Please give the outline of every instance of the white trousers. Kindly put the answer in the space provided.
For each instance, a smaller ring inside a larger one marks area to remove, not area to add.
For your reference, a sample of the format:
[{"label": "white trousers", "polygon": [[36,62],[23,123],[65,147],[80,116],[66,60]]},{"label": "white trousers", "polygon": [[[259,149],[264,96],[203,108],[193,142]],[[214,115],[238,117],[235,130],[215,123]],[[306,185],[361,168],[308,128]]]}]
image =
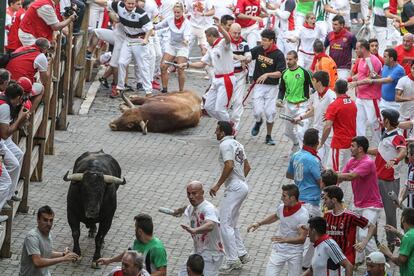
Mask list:
[{"label": "white trousers", "polygon": [[104,14],[104,10],[100,8],[95,7],[92,5],[90,5],[89,12],[89,22],[88,24],[89,30],[93,30],[99,28],[101,28],[103,20]]},{"label": "white trousers", "polygon": [[[355,102],[357,107],[357,119],[356,123],[357,129],[357,136],[366,136],[366,129],[368,125],[371,129],[372,137],[372,144],[374,147],[378,146],[380,140],[381,132],[381,128],[376,113],[373,101],[372,99],[363,99],[357,98]],[[378,100],[375,101],[379,104]]]},{"label": "white trousers", "polygon": [[119,26],[118,28],[116,24],[114,31],[113,30],[114,41],[112,54],[111,59],[109,64],[111,67],[118,68],[118,64],[120,59],[121,51],[123,44],[125,40],[125,36],[123,32],[122,34],[123,31],[119,30]]},{"label": "white trousers", "polygon": [[288,252],[278,252],[272,248],[271,254],[269,258],[269,262],[267,264],[265,276],[279,276],[281,273],[286,263],[287,263],[288,267],[288,276],[298,276],[302,274],[302,268],[300,264],[302,263],[302,254],[297,254],[295,255]]},{"label": "white trousers", "polygon": [[[218,276],[219,274],[219,270],[223,262],[224,258],[224,254],[218,254],[216,253],[212,254],[211,252],[203,251],[205,252],[197,253],[203,257],[204,262],[204,266],[203,275],[206,276]],[[186,263],[184,263],[181,267],[180,272],[179,270],[178,276],[188,276]]]},{"label": "white trousers", "polygon": [[234,181],[238,181],[237,186],[240,188],[236,189],[230,189],[226,188],[219,210],[220,223],[220,227],[224,249],[225,250],[226,258],[228,262],[232,262],[236,261],[240,257],[247,254],[245,247],[241,238],[239,229],[237,225],[240,213],[240,208],[243,202],[246,198],[248,193],[248,187],[246,183],[239,180],[232,180]]},{"label": "white trousers", "polygon": [[275,118],[276,112],[276,94],[277,96],[279,85],[256,84],[253,88],[252,96],[253,104],[253,113],[257,123],[261,121],[264,113],[267,123],[273,123]]},{"label": "white trousers", "polygon": [[97,38],[106,42],[109,44],[114,45],[115,43],[115,35],[113,30],[109,29],[101,28],[96,28],[98,29],[94,29],[93,31],[97,37]]},{"label": "white trousers", "polygon": [[157,33],[160,43],[161,49],[161,53],[164,53],[166,49],[167,44],[169,44],[170,37],[170,33],[169,28],[165,28],[163,29],[157,30],[156,35]]},{"label": "white trousers", "polygon": [[[328,137],[323,146],[318,150],[317,154],[321,160],[321,163],[323,167],[326,167],[328,164],[329,159],[330,155],[329,155],[330,153],[332,137]],[[322,136],[322,132],[319,132],[319,138],[323,137]]]},{"label": "white trousers", "polygon": [[284,36],[278,35],[277,40],[277,46],[279,50],[281,50],[284,55],[285,55],[290,51],[295,50],[296,52],[297,48],[297,43],[289,42],[288,43],[287,38],[295,36],[294,35],[293,33],[290,37],[289,34],[287,34],[290,33],[289,31],[285,33],[284,32]]},{"label": "white trousers", "polygon": [[246,86],[246,77],[247,71],[242,71],[244,72],[237,73],[235,74],[236,82],[235,86],[233,90],[233,94],[230,105],[229,106],[230,120],[234,123],[234,127],[237,132],[239,130],[240,122],[241,117],[244,109],[243,107],[243,103],[244,93]]},{"label": "white trousers", "polygon": [[[227,103],[228,105],[228,99],[226,90],[224,82],[224,78],[215,78],[212,80],[212,84],[206,95],[206,99],[205,101],[204,108],[210,116],[220,121],[230,121],[230,116],[228,110]],[[233,84],[233,90],[235,86],[235,76],[231,76],[230,78]]]},{"label": "white trousers", "polygon": [[[24,155],[20,148],[13,142],[11,137],[7,138],[7,139],[0,142],[0,153],[4,155],[3,160],[4,164],[2,165],[2,169],[6,168],[2,172],[0,179],[0,185],[3,186],[2,183],[5,183],[4,187],[8,187],[8,191],[7,200],[11,198],[14,194],[18,182],[20,177],[20,173]],[[0,198],[0,203],[4,199]],[[3,189],[4,192],[6,188]]]},{"label": "white trousers", "polygon": [[310,68],[312,64],[314,56],[314,55],[307,54],[300,51],[298,51],[298,64],[308,70],[310,70]]},{"label": "white trousers", "polygon": [[[298,124],[294,124],[287,120],[285,122],[285,134],[293,143],[295,145],[299,144],[301,147],[303,143],[304,132],[308,129],[309,120],[307,119],[302,120],[303,126],[301,126]],[[284,110],[285,114],[294,118],[300,115],[300,114],[304,114],[307,110],[307,105],[309,104],[305,101],[297,104],[286,102]]]},{"label": "white trousers", "polygon": [[381,99],[381,101],[379,103],[379,107],[380,111],[384,110],[385,109],[394,109],[398,111],[399,111],[400,107],[400,104],[394,101],[387,101],[383,99]]},{"label": "white trousers", "polygon": [[[381,208],[357,208],[355,207],[353,211],[361,216],[366,217],[364,218],[368,219],[371,224],[375,225],[379,219],[381,210]],[[363,262],[366,256],[373,252],[378,251],[378,248],[373,237],[369,240],[369,241],[364,251],[365,252],[357,252],[356,258],[356,262]],[[368,227],[364,228],[366,229],[358,228],[357,235],[357,241],[359,242],[366,238],[368,234]]]},{"label": "white trousers", "polygon": [[162,56],[161,46],[159,37],[156,35],[150,37],[150,44],[151,56],[151,75],[152,77],[160,73],[160,67]]},{"label": "white trousers", "polygon": [[344,149],[340,149],[332,148],[331,146],[330,154],[329,152],[330,157],[328,160],[328,164],[327,166],[335,171],[340,172],[342,172],[342,170],[351,157],[351,153],[350,148]]},{"label": "white trousers", "polygon": [[[304,244],[304,250],[303,255],[302,266],[308,268],[311,266],[312,258],[313,258],[314,250],[313,244],[308,237],[307,237]],[[303,207],[306,208],[309,214],[309,218],[322,216],[320,206],[313,205],[308,203],[303,204]],[[300,266],[300,264],[297,265]]]},{"label": "white trousers", "polygon": [[151,60],[150,45],[140,45],[135,43],[143,41],[139,39],[132,39],[128,38],[123,41],[120,55],[118,69],[118,80],[117,89],[123,90],[125,88],[125,84],[126,70],[132,59],[134,56],[135,63],[138,67],[139,72],[138,74],[141,78],[141,82],[144,90],[147,94],[152,91],[152,87],[151,80],[152,82],[151,67]]}]

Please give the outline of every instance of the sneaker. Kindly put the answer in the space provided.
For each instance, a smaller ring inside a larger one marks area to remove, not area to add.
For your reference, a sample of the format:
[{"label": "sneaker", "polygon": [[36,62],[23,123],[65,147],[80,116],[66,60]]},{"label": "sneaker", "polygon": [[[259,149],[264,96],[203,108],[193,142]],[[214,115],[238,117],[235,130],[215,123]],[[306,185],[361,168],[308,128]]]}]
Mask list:
[{"label": "sneaker", "polygon": [[131,85],[125,84],[125,89],[123,90],[127,91],[131,91],[131,92],[135,90],[130,86]]},{"label": "sneaker", "polygon": [[222,273],[228,273],[232,271],[233,270],[238,270],[242,268],[242,264],[240,260],[237,260],[233,262],[225,262],[225,264],[218,270]]},{"label": "sneaker", "polygon": [[253,136],[257,136],[260,130],[261,124],[262,126],[263,121],[259,121],[261,122],[256,122],[254,126],[251,131],[251,135]]},{"label": "sneaker", "polygon": [[21,201],[22,199],[19,197],[15,195],[11,197],[11,200],[17,202]]},{"label": "sneaker", "polygon": [[143,89],[142,83],[137,83],[136,88],[138,91],[142,91]]},{"label": "sneaker", "polygon": [[149,91],[145,93],[147,94],[144,96],[149,97],[153,96],[153,93]]},{"label": "sneaker", "polygon": [[251,256],[247,253],[244,255],[239,257],[240,260],[242,264],[245,264],[251,261]]},{"label": "sneaker", "polygon": [[85,59],[88,60],[92,60],[92,52],[86,51]]},{"label": "sneaker", "polygon": [[160,90],[161,88],[160,84],[154,80],[153,82],[152,80],[152,89],[156,90]]},{"label": "sneaker", "polygon": [[109,88],[109,85],[107,79],[103,77],[99,78],[99,82],[102,83],[100,84],[106,88]]},{"label": "sneaker", "polygon": [[9,217],[5,215],[0,215],[0,223],[3,222],[7,221]]},{"label": "sneaker", "polygon": [[119,97],[120,93],[119,90],[113,87],[112,91],[111,92],[110,98],[115,98]]},{"label": "sneaker", "polygon": [[163,88],[161,91],[161,93],[167,93],[168,92],[167,88]]},{"label": "sneaker", "polygon": [[274,145],[276,144],[274,140],[272,139],[270,135],[266,135],[265,143],[268,145]]}]

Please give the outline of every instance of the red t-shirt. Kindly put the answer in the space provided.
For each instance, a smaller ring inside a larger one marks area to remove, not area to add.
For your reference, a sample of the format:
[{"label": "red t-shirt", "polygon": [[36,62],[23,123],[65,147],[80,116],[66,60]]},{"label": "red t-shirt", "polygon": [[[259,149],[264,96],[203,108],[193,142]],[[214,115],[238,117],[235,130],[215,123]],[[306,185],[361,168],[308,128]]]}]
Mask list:
[{"label": "red t-shirt", "polygon": [[325,119],[333,122],[333,136],[331,146],[331,148],[341,149],[345,149],[350,148],[352,138],[356,136],[356,120],[357,108],[354,102],[350,98],[347,94],[343,95],[339,95],[336,100],[329,105],[326,111]]},{"label": "red t-shirt", "polygon": [[408,51],[404,49],[403,45],[399,45],[395,47],[395,49],[397,53],[397,62],[404,68],[405,72],[407,75],[411,72],[410,68],[413,60],[414,60],[414,47],[410,48],[412,49]]},{"label": "red t-shirt", "polygon": [[354,265],[355,261],[356,254],[354,246],[356,239],[357,227],[364,228],[369,224],[369,220],[364,217],[352,212],[348,210],[344,210],[342,213],[335,215],[332,210],[329,210],[324,216],[327,222],[327,233],[339,246],[349,261]]},{"label": "red t-shirt", "polygon": [[237,0],[237,2],[235,10],[236,19],[236,23],[240,24],[241,27],[244,28],[254,25],[256,22],[255,20],[245,19],[241,19],[237,18],[238,14],[242,13],[243,14],[251,16],[259,16],[261,12],[260,0]]}]

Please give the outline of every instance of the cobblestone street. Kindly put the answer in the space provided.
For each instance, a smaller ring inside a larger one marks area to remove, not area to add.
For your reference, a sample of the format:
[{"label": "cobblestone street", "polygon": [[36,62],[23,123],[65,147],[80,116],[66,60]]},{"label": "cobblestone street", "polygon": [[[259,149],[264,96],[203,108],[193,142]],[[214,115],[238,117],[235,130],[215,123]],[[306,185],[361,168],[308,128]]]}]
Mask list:
[{"label": "cobblestone street", "polygon": [[[36,211],[40,206],[48,204],[56,211],[53,232],[55,250],[62,250],[66,247],[72,248],[72,237],[66,217],[66,196],[69,184],[61,180],[67,170],[72,170],[75,159],[86,151],[96,151],[102,149],[116,158],[120,164],[128,184],[118,189],[118,207],[102,253],[104,257],[113,256],[128,248],[134,239],[134,216],[139,213],[148,213],[153,217],[155,228],[155,235],[163,241],[166,247],[168,256],[168,275],[175,275],[192,250],[192,239],[179,225],[187,222],[182,218],[176,218],[157,212],[159,207],[176,208],[188,204],[185,187],[190,180],[200,180],[206,184],[205,189],[209,189],[219,177],[220,171],[218,161],[218,143],[214,134],[216,123],[212,118],[202,117],[199,127],[166,134],[158,134],[150,133],[145,136],[138,132],[112,132],[108,126],[109,121],[120,115],[118,106],[122,99],[113,100],[108,97],[110,91],[100,89],[88,115],[71,115],[68,131],[56,131],[55,155],[45,157],[45,172],[43,182],[31,183],[29,197],[30,210],[28,214],[19,214],[13,223],[12,250],[12,259],[0,259],[0,275],[18,275],[19,265],[23,239],[28,231],[36,225]],[[290,182],[285,176],[291,144],[283,135],[283,121],[276,119],[273,135],[277,142],[276,146],[268,146],[264,144],[265,135],[264,126],[257,137],[251,137],[250,130],[254,123],[250,105],[247,106],[243,115],[240,131],[237,138],[245,147],[252,169],[248,179],[250,194],[242,207],[239,223],[246,247],[253,258],[252,262],[244,265],[242,271],[236,271],[231,275],[264,275],[265,268],[271,248],[270,238],[274,233],[277,224],[262,227],[255,233],[247,233],[246,229],[249,224],[271,213],[280,202],[281,186]],[[104,275],[115,266],[102,267],[97,270],[90,268],[94,247],[94,240],[87,237],[87,229],[83,224],[80,243],[83,257],[79,264],[65,263],[51,267],[51,275]],[[208,85],[202,73],[188,73],[186,87],[197,91],[201,95]],[[343,184],[347,193],[347,204],[351,198],[350,182]],[[212,201],[217,206],[224,191],[220,190],[218,198],[212,199],[206,195],[207,199]],[[171,81],[171,89],[177,86],[177,81],[174,76]],[[380,241],[384,240],[384,233],[380,225]],[[356,275],[362,275],[362,267]],[[382,213],[382,221],[386,216]]]}]

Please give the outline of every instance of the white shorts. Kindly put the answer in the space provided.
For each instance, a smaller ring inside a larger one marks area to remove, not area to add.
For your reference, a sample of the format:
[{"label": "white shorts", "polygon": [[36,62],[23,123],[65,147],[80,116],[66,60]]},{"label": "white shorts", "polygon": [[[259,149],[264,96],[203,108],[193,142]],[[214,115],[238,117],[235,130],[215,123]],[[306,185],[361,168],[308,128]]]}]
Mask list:
[{"label": "white shorts", "polygon": [[114,45],[115,41],[115,35],[113,30],[101,28],[98,28],[94,30],[95,35],[96,33],[97,38],[106,42],[112,45]]},{"label": "white shorts", "polygon": [[188,58],[189,54],[189,51],[188,47],[182,48],[174,47],[169,42],[166,46],[165,53],[166,53],[172,56],[177,57],[183,57]]},{"label": "white shorts", "polygon": [[202,28],[196,28],[198,27],[191,26],[191,36],[190,40],[193,42],[195,40],[197,40],[197,45],[201,46],[206,47],[207,43],[206,35],[205,34],[205,30]]},{"label": "white shorts", "polygon": [[278,85],[259,84],[255,84],[252,94],[253,106],[253,113],[257,123],[262,120],[262,116],[264,113],[267,123],[273,123],[276,115],[276,97],[278,89]]},{"label": "white shorts", "polygon": [[94,6],[90,6],[89,13],[89,20],[88,29],[91,30],[92,30],[103,27],[102,26],[102,25],[104,14],[104,9],[95,7]]}]

